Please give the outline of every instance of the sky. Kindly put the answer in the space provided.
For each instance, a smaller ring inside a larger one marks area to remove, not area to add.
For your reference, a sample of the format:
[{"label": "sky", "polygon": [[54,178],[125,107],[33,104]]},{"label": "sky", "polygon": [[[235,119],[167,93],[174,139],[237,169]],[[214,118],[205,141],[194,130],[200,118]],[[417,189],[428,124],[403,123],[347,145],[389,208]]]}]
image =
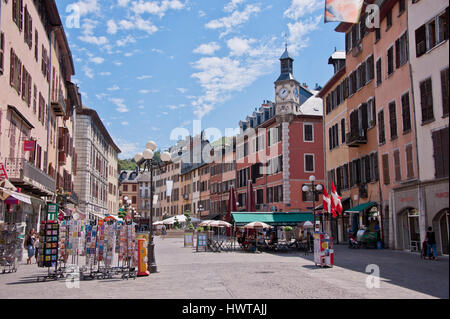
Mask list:
[{"label": "sky", "polygon": [[323,86],[333,74],[333,67],[327,61],[334,50],[344,50],[344,36],[334,31],[337,23],[324,23],[324,0],[124,0],[56,0],[73,56],[76,75],[71,79],[79,86],[84,105],[97,111],[109,133],[122,152],[118,158],[132,158],[136,153],[144,151],[146,142],[153,140],[162,151],[175,144],[182,134],[194,134],[203,129],[215,128],[209,140],[215,140],[226,133],[226,129],[238,129],[240,121],[250,114],[266,100],[274,100],[274,83],[280,72],[279,59],[287,43],[289,52],[294,59],[294,76],[301,84],[306,83],[312,90],[318,84]]}]

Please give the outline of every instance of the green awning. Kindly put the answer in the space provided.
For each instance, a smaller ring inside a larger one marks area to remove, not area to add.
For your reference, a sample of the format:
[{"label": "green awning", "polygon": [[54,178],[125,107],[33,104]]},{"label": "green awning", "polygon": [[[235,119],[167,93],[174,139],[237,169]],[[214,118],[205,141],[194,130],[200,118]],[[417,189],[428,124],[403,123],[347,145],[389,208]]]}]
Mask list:
[{"label": "green awning", "polygon": [[372,201],[367,203],[366,203],[355,206],[354,207],[347,210],[346,212],[357,213],[359,213],[368,209],[372,208],[372,207],[377,205],[377,202]]},{"label": "green awning", "polygon": [[312,212],[251,212],[234,212],[232,214],[231,223],[235,223],[237,227],[238,226],[242,226],[252,222],[263,222],[270,225],[275,226],[295,226],[300,223],[307,221],[313,222],[314,218]]}]

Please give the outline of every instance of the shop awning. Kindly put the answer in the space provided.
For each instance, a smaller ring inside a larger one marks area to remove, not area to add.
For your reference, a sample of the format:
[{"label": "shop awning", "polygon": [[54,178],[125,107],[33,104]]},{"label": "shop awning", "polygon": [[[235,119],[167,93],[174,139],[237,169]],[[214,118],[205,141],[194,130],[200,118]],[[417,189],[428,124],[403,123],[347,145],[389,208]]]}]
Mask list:
[{"label": "shop awning", "polygon": [[231,214],[232,215],[231,222],[236,224],[236,226],[242,226],[249,223],[258,221],[259,222],[263,222],[272,226],[295,226],[306,221],[313,221],[314,219],[312,212],[288,212],[290,213],[282,212],[236,212]]},{"label": "shop awning", "polygon": [[31,204],[31,197],[28,195],[27,195],[10,190],[9,189],[1,188],[1,190],[3,193],[8,195],[28,204]]},{"label": "shop awning", "polygon": [[367,203],[366,203],[355,206],[352,208],[348,210],[346,210],[346,212],[355,213],[359,213],[368,209],[372,208],[372,207],[377,205],[377,202],[372,201]]}]

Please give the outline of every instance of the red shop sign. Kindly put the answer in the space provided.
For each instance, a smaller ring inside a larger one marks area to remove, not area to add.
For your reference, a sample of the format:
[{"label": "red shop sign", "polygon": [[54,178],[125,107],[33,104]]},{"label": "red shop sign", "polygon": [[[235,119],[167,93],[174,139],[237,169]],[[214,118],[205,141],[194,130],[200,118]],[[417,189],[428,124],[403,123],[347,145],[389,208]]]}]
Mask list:
[{"label": "red shop sign", "polygon": [[27,151],[33,152],[35,148],[35,141],[31,140],[27,140],[25,141],[24,142],[24,149],[25,153]]}]

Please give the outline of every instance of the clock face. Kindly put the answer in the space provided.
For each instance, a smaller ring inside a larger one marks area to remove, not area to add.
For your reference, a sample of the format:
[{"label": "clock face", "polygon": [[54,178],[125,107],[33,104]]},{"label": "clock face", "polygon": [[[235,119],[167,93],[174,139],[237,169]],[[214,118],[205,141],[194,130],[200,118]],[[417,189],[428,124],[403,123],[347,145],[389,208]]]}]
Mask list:
[{"label": "clock face", "polygon": [[279,92],[279,96],[283,99],[287,97],[288,95],[288,90],[286,88],[282,88]]}]

